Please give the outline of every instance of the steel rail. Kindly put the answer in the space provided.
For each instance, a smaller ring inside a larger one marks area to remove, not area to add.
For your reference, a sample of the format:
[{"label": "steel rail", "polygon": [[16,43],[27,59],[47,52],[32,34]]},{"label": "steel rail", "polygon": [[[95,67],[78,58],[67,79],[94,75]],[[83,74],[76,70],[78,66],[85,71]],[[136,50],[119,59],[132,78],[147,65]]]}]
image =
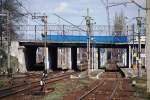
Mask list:
[{"label": "steel rail", "polygon": [[[33,82],[29,84],[23,85],[23,84],[19,86],[15,87],[13,87],[1,90],[0,92],[2,92],[2,95],[1,93],[0,95],[0,99],[13,95],[14,95],[21,92],[31,89],[35,88],[41,85],[39,83],[40,81],[39,80],[34,82]],[[55,82],[66,78],[70,76],[68,75],[75,74],[75,72],[72,73],[69,73],[62,75],[55,76],[50,78],[46,79],[46,84],[54,83]],[[16,90],[18,91],[14,91],[10,93],[8,93],[12,90],[11,89],[15,88],[13,89],[18,88],[20,87],[22,89]],[[4,91],[5,93],[4,95],[3,93]],[[22,88],[23,86],[25,88]],[[56,79],[57,78],[59,79]]]},{"label": "steel rail", "polygon": [[81,100],[85,98],[86,96],[90,94],[100,86],[105,83],[105,80],[104,80],[101,82],[89,91],[84,94],[75,100]]}]

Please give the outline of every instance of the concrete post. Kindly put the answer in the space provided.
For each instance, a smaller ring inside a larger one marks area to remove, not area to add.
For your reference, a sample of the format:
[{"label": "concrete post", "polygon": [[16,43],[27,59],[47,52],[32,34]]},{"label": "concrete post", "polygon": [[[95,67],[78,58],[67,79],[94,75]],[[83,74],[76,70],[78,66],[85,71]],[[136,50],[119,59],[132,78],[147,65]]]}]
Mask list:
[{"label": "concrete post", "polygon": [[94,71],[94,58],[93,60],[94,56],[94,47],[92,45],[91,52],[91,70]]},{"label": "concrete post", "polygon": [[46,50],[45,54],[46,52],[46,56],[44,60],[46,60],[44,62],[46,63],[45,66],[46,64],[45,69],[48,70],[49,70],[50,67],[49,62],[49,52],[48,47],[45,48]]},{"label": "concrete post", "polygon": [[100,66],[104,66],[106,63],[106,52],[101,52],[100,50]]},{"label": "concrete post", "polygon": [[149,57],[150,53],[150,49],[149,51],[150,45],[150,0],[147,0],[147,9],[148,7],[147,14],[147,33],[146,37],[147,35],[146,42],[146,61],[147,75],[147,92],[150,92],[150,55]]},{"label": "concrete post", "polygon": [[124,52],[123,55],[123,65],[126,66],[126,52]]},{"label": "concrete post", "polygon": [[132,48],[132,54],[131,52],[132,57],[132,61],[131,59],[132,62],[131,63],[133,66],[134,60],[134,48]]},{"label": "concrete post", "polygon": [[106,66],[108,58],[107,60],[107,58],[108,50],[106,48],[104,54],[104,59],[103,59],[105,67]]},{"label": "concrete post", "polygon": [[71,48],[66,48],[68,49],[67,56],[67,65],[69,70],[72,70],[72,66],[70,65],[72,65],[71,58]]},{"label": "concrete post", "polygon": [[62,52],[61,48],[58,48],[58,68],[61,68],[62,66]]},{"label": "concrete post", "polygon": [[98,50],[97,48],[94,48],[94,69],[97,70],[98,70],[98,52],[97,54]]},{"label": "concrete post", "polygon": [[122,63],[124,66],[124,52],[122,55]]},{"label": "concrete post", "polygon": [[66,61],[65,58],[66,60],[66,55],[65,48],[62,48],[62,69],[66,69]]},{"label": "concrete post", "polygon": [[19,67],[18,71],[22,73],[28,72],[27,71],[25,60],[25,56],[24,52],[25,48],[23,47],[19,47],[18,50],[18,57]]}]

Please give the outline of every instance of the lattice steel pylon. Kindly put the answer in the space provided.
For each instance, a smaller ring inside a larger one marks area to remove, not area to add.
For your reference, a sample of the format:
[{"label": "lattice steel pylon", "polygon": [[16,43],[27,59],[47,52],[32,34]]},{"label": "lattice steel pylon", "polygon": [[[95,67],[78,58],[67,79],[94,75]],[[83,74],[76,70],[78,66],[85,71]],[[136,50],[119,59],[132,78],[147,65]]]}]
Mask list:
[{"label": "lattice steel pylon", "polygon": [[48,16],[44,15],[41,16],[40,14],[40,16],[38,15],[39,16],[36,15],[32,16],[32,19],[41,19],[41,20],[44,24],[44,63],[45,69],[44,67],[45,71],[44,70],[45,74],[48,72],[49,65],[48,62],[48,56],[47,43],[47,39],[48,25]]},{"label": "lattice steel pylon", "polygon": [[87,44],[87,54],[88,56],[87,55],[88,65],[88,75],[89,75],[91,68],[91,34],[92,36],[91,22],[92,19],[89,15],[89,9],[87,9],[87,16],[85,16],[86,23],[87,31],[87,37],[88,35]]}]

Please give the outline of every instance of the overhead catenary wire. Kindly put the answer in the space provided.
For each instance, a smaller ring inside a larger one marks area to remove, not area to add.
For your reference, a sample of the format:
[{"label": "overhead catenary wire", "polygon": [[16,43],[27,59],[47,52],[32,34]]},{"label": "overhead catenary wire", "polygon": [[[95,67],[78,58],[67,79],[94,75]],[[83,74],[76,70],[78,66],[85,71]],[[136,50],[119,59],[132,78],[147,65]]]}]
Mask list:
[{"label": "overhead catenary wire", "polygon": [[110,19],[109,6],[109,2],[110,1],[106,0],[106,4],[103,0],[100,0],[101,2],[104,6],[106,10],[107,18],[108,28],[108,32],[110,36]]},{"label": "overhead catenary wire", "polygon": [[120,5],[124,5],[132,3],[133,2],[121,2],[123,3],[118,3],[110,5],[107,7],[119,6]]},{"label": "overhead catenary wire", "polygon": [[75,25],[69,21],[61,17],[55,13],[54,14],[54,15],[66,22],[77,28],[82,31],[86,32],[87,31],[83,29],[76,25]]},{"label": "overhead catenary wire", "polygon": [[102,0],[100,0],[101,2],[104,6],[105,8],[107,6],[105,2]]},{"label": "overhead catenary wire", "polygon": [[140,8],[144,10],[149,10],[150,8],[147,8],[142,6],[134,0],[130,0],[130,1]]},{"label": "overhead catenary wire", "polygon": [[80,23],[79,26],[83,24],[84,18],[83,18]]},{"label": "overhead catenary wire", "polygon": [[116,6],[129,4],[133,3],[134,4],[140,8],[144,10],[149,10],[150,8],[143,7],[143,6],[138,3],[134,0],[129,0],[131,1],[119,3],[113,4],[108,7],[111,7]]},{"label": "overhead catenary wire", "polygon": [[26,9],[27,8],[23,6],[22,3],[17,0],[15,1],[28,13],[26,14],[30,14],[32,17],[32,13],[31,13]]},{"label": "overhead catenary wire", "polygon": [[[33,14],[31,12],[26,9],[26,7],[24,7],[20,1],[16,0],[16,1],[26,12],[27,13],[23,15],[25,16],[30,15],[32,18]],[[40,23],[35,20],[36,23],[39,24],[40,24]]]}]

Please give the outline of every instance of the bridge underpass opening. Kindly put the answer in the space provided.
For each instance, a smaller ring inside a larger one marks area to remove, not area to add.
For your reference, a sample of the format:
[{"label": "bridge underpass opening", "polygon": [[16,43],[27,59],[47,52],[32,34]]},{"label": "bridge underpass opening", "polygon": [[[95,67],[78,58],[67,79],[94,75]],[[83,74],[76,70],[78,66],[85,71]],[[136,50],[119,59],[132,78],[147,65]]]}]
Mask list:
[{"label": "bridge underpass opening", "polygon": [[77,51],[77,66],[78,70],[83,71],[88,69],[88,65],[87,56],[87,48],[78,48]]},{"label": "bridge underpass opening", "polygon": [[26,67],[27,71],[32,71],[34,69],[36,61],[36,53],[37,47],[31,46],[27,46],[25,50],[25,57]]},{"label": "bridge underpass opening", "polygon": [[87,49],[85,48],[67,47],[68,48],[63,47],[59,47],[58,50],[58,60],[57,58],[58,62],[58,69],[67,70],[73,70],[77,71],[79,70],[83,71],[81,70],[86,70],[87,68]]},{"label": "bridge underpass opening", "polygon": [[100,57],[98,61],[99,63],[99,68],[106,68],[108,64],[112,63],[116,63],[120,65],[120,67],[128,67],[129,61],[129,53],[127,48],[99,48],[99,52],[98,50]]},{"label": "bridge underpass opening", "polygon": [[33,69],[33,70],[37,71],[35,70],[39,71],[43,71],[44,69],[44,47],[38,47],[36,51],[36,61],[35,65]]},{"label": "bridge underpass opening", "polygon": [[43,71],[44,69],[44,48],[42,47],[31,46],[27,46],[25,50],[25,57],[26,67],[27,71]]}]

